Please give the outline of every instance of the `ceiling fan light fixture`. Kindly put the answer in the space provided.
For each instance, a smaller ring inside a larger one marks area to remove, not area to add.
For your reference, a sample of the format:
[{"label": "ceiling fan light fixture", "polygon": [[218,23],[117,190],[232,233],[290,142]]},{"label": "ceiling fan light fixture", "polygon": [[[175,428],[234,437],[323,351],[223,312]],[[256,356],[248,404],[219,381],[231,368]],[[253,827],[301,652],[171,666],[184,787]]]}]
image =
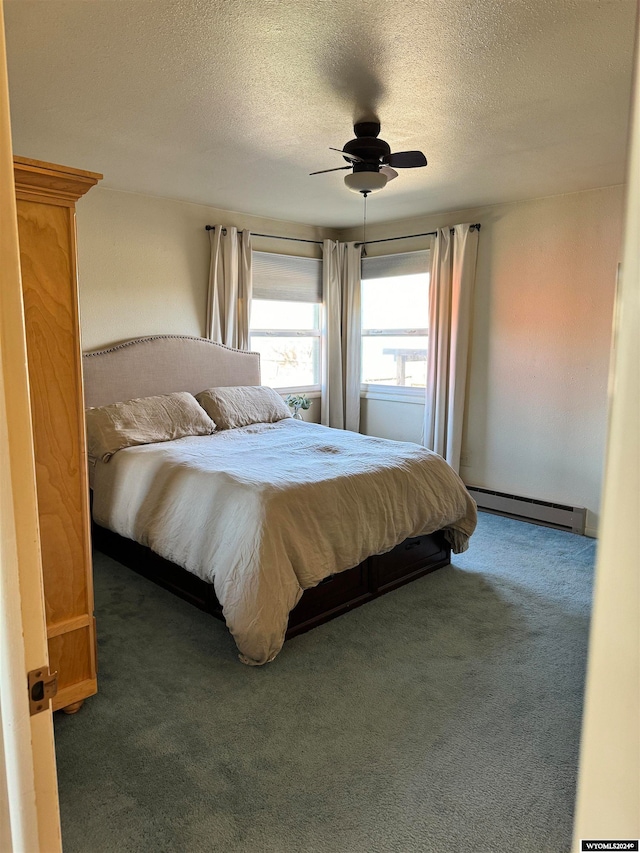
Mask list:
[{"label": "ceiling fan light fixture", "polygon": [[372,193],[380,191],[385,187],[388,180],[388,176],[380,172],[366,171],[360,171],[348,174],[344,177],[344,181],[347,188],[353,192],[360,193]]}]

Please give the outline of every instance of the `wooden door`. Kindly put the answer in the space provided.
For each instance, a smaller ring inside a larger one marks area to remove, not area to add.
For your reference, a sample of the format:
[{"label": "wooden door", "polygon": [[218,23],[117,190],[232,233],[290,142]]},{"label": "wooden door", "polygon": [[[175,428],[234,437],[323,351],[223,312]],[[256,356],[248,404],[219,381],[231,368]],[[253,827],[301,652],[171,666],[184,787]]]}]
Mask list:
[{"label": "wooden door", "polygon": [[0,847],[3,851],[46,850],[50,853],[59,853],[61,846],[52,716],[50,706],[30,717],[27,687],[27,671],[47,667],[47,649],[30,410],[13,172],[2,4],[0,0],[0,259],[0,460],[0,658]]}]

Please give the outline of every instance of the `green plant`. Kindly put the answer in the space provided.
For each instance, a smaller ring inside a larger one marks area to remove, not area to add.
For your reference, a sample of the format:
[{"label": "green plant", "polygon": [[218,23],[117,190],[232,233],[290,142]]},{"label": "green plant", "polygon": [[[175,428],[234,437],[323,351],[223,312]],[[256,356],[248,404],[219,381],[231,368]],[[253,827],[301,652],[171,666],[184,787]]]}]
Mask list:
[{"label": "green plant", "polygon": [[285,401],[290,408],[293,409],[295,415],[297,415],[300,409],[307,410],[311,407],[311,402],[305,394],[294,395],[290,394],[285,398]]}]

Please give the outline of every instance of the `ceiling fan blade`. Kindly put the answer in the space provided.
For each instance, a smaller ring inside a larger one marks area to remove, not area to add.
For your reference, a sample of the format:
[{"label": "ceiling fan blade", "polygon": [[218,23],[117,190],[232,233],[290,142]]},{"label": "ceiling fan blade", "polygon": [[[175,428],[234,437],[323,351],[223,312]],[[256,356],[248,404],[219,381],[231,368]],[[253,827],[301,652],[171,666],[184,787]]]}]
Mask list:
[{"label": "ceiling fan blade", "polygon": [[427,160],[424,154],[419,151],[405,151],[403,152],[391,153],[383,158],[384,163],[394,168],[412,168],[427,166]]},{"label": "ceiling fan blade", "polygon": [[337,149],[330,146],[330,150],[336,151],[342,154],[342,156],[354,162],[365,162],[364,159],[356,155],[351,154],[340,149]]},{"label": "ceiling fan blade", "polygon": [[394,169],[386,165],[381,167],[379,171],[383,174],[387,176],[388,181],[392,180],[397,177],[398,177],[398,173]]},{"label": "ceiling fan blade", "polygon": [[352,167],[348,165],[346,166],[340,167],[324,170],[317,171],[312,173],[308,173],[311,175],[323,174],[329,172],[344,170],[353,168]]}]

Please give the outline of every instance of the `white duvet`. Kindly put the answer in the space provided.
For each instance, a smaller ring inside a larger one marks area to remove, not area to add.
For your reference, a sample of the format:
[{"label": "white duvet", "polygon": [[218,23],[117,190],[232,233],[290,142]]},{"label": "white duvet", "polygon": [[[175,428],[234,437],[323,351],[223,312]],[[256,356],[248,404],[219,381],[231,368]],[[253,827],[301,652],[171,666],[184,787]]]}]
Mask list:
[{"label": "white duvet", "polygon": [[272,424],[263,424],[117,451],[108,463],[97,462],[93,477],[93,513],[96,523],[136,541],[214,585],[225,618],[245,664],[258,665],[273,660],[283,645],[289,614],[306,588],[312,587],[331,574],[353,567],[370,555],[386,552],[406,538],[443,529],[455,552],[465,550],[476,523],[476,507],[458,476],[439,456],[417,445],[374,438],[288,419]]}]

